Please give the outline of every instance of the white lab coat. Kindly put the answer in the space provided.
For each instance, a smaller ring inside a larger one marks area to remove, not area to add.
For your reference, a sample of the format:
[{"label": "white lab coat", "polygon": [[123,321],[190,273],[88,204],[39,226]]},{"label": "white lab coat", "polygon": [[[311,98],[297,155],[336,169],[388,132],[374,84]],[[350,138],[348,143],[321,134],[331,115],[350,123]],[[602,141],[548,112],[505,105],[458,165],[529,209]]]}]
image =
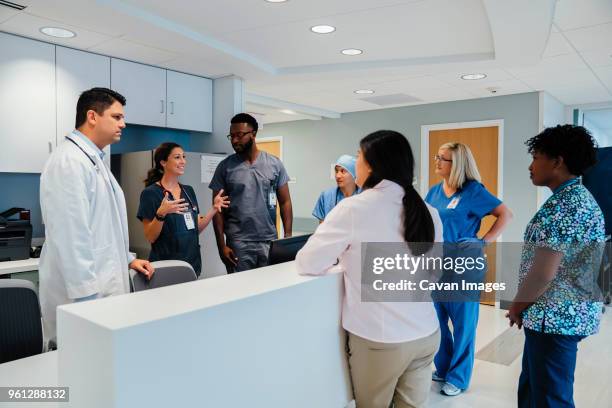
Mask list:
[{"label": "white lab coat", "polygon": [[97,293],[102,297],[129,292],[128,264],[134,259],[128,248],[128,231],[125,198],[117,181],[96,152],[74,133],[66,137],[75,141],[83,151],[69,140],[64,140],[48,160],[41,176],[40,187],[40,201],[46,237],[41,256],[39,269],[40,293],[45,339],[53,339],[56,335],[56,307]]}]

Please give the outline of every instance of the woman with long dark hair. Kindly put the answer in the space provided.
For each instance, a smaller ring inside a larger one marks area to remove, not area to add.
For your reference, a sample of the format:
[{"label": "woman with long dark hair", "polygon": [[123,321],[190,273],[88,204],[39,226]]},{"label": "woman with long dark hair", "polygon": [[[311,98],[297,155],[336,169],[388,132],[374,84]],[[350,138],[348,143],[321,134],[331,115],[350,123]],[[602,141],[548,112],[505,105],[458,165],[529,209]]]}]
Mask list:
[{"label": "woman with long dark hair", "polygon": [[215,198],[213,206],[206,215],[200,215],[198,203],[194,190],[191,186],[179,183],[179,177],[184,174],[186,162],[185,154],[181,146],[172,142],[166,142],[157,147],[154,154],[154,167],[149,170],[145,183],[146,187],[141,194],[137,216],[143,223],[145,237],[151,244],[150,261],[167,260],[182,260],[191,264],[198,277],[201,272],[201,259],[199,241],[199,235],[210,222],[213,216],[229,205],[229,201],[227,197],[222,196],[223,191],[219,192]]},{"label": "woman with long dark hair", "polygon": [[299,273],[307,275],[323,275],[338,260],[344,274],[345,294],[343,301],[342,323],[348,334],[350,372],[357,406],[361,408],[388,408],[392,400],[396,406],[423,407],[429,395],[432,361],[439,344],[439,325],[432,302],[410,302],[362,301],[362,243],[386,242],[391,245],[421,243],[428,247],[443,240],[441,222],[436,210],[426,204],[413,187],[414,159],[410,145],[403,135],[395,131],[381,130],[367,136],[361,140],[356,163],[356,182],[363,190],[361,194],[344,199],[331,211],[297,256],[296,262]]}]

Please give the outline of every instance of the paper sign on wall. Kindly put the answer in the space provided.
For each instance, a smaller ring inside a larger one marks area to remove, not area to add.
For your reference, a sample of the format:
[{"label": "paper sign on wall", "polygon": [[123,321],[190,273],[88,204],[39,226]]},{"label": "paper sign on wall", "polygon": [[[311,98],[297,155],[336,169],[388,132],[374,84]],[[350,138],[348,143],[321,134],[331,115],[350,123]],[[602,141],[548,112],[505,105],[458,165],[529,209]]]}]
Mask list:
[{"label": "paper sign on wall", "polygon": [[212,179],[215,171],[218,165],[226,156],[206,155],[201,155],[201,183],[209,183]]}]

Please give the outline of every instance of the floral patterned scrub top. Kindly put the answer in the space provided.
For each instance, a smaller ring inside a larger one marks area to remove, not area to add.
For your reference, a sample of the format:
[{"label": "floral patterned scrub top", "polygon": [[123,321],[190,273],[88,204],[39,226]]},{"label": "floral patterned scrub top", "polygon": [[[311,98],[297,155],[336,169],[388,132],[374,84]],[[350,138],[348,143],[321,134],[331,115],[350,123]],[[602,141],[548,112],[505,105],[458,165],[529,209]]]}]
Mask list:
[{"label": "floral patterned scrub top", "polygon": [[597,274],[602,251],[605,238],[603,214],[596,201],[587,189],[579,183],[579,179],[573,179],[561,185],[543,205],[528,224],[525,233],[519,275],[520,284],[523,282],[532,264],[536,247],[544,247],[564,254],[557,274],[547,290],[536,302],[522,312],[523,326],[529,329],[545,333],[567,335],[590,335],[598,332],[601,315],[602,305],[595,296]]}]

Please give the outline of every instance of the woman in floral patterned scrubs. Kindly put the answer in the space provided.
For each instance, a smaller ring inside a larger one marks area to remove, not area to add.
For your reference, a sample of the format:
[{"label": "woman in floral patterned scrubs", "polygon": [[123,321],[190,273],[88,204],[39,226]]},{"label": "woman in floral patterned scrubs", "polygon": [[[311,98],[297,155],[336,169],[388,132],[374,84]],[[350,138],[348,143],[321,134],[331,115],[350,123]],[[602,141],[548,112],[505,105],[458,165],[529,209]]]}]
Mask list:
[{"label": "woman in floral patterned scrubs", "polygon": [[589,132],[581,126],[562,125],[544,131],[526,142],[533,159],[529,169],[533,185],[549,187],[553,193],[527,225],[521,259],[519,290],[507,315],[512,325],[525,328],[525,341],[518,393],[518,407],[573,407],[573,384],[578,342],[598,331],[602,306],[597,296],[595,283],[604,240],[604,221],[602,212],[591,194],[580,182],[580,176],[595,163],[595,144]]}]

